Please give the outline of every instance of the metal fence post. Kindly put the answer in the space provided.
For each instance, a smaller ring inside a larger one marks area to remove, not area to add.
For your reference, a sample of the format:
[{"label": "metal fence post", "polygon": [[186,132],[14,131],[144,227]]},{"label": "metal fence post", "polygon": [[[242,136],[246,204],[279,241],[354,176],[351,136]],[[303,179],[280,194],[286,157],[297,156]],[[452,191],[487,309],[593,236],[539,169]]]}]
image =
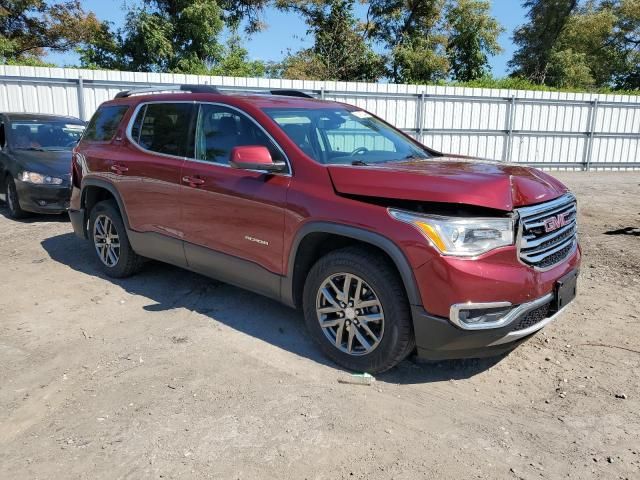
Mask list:
[{"label": "metal fence post", "polygon": [[423,141],[423,135],[425,120],[424,112],[425,100],[425,91],[417,95],[416,102],[416,127],[415,129],[417,134],[416,139],[421,142]]},{"label": "metal fence post", "polygon": [[503,146],[502,157],[502,162],[510,162],[512,155],[513,133],[514,120],[515,116],[515,103],[516,101],[515,96],[511,96],[507,105],[506,120],[506,126],[507,138],[506,138]]},{"label": "metal fence post", "polygon": [[423,143],[424,137],[424,132],[426,121],[426,117],[425,113],[426,107],[426,95],[427,97],[426,91],[422,91],[420,99],[420,104],[421,120],[419,126],[420,131],[419,132],[419,141]]},{"label": "metal fence post", "polygon": [[583,157],[583,171],[589,171],[592,157],[593,144],[594,134],[595,134],[596,120],[599,102],[597,98],[591,102],[591,106],[589,111],[588,120],[588,132]]},{"label": "metal fence post", "polygon": [[77,96],[78,100],[79,118],[84,121],[86,120],[85,108],[84,97],[84,84],[82,75],[79,75],[78,79]]},{"label": "metal fence post", "polygon": [[320,98],[323,100],[325,100],[325,90],[324,85],[322,88],[321,86],[320,93]]}]

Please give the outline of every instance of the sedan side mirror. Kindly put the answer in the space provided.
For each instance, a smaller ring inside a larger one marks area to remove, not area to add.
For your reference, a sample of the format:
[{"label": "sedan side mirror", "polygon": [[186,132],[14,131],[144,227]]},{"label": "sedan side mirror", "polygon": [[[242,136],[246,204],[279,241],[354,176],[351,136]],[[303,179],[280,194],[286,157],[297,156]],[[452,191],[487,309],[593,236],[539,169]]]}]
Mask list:
[{"label": "sedan side mirror", "polygon": [[286,171],[286,162],[274,162],[268,149],[264,146],[256,146],[242,146],[234,147],[231,152],[230,166],[233,168],[251,170],[265,171],[274,173]]}]

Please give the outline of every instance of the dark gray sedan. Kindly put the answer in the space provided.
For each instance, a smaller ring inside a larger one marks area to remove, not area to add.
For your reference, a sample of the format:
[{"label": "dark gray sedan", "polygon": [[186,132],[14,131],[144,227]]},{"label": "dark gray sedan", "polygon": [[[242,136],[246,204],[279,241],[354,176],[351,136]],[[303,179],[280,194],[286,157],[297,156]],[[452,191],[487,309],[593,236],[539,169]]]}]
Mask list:
[{"label": "dark gray sedan", "polygon": [[30,212],[39,213],[58,214],[64,212],[68,207],[71,189],[70,181],[71,163],[71,152],[82,134],[86,123],[73,117],[38,114],[6,113],[0,115],[0,199],[5,200],[10,214],[13,218],[23,218]]}]

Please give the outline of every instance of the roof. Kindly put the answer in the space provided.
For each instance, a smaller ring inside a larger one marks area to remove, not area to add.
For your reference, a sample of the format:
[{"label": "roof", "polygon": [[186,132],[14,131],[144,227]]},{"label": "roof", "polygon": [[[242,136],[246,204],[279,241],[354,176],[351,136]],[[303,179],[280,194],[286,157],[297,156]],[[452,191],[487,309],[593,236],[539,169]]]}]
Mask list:
[{"label": "roof", "polygon": [[33,113],[28,113],[8,112],[3,114],[8,117],[10,121],[28,121],[59,120],[73,123],[84,124],[85,122],[76,117],[51,114]]},{"label": "roof", "polygon": [[138,94],[126,97],[117,98],[104,103],[113,104],[135,104],[152,101],[159,102],[184,101],[215,102],[226,103],[236,105],[249,105],[259,109],[268,108],[291,108],[312,109],[325,108],[338,105],[347,106],[346,104],[327,100],[289,96],[252,93],[191,93],[177,92],[175,93],[152,93]]},{"label": "roof", "polygon": [[255,108],[300,108],[304,109],[325,108],[330,105],[335,105],[339,102],[316,99],[310,94],[300,90],[290,89],[275,89],[254,92],[250,91],[244,92],[222,91],[213,85],[171,85],[150,87],[131,90],[121,91],[108,104],[137,104],[150,101],[161,102],[174,101],[183,102],[188,101],[215,102],[250,105]]}]

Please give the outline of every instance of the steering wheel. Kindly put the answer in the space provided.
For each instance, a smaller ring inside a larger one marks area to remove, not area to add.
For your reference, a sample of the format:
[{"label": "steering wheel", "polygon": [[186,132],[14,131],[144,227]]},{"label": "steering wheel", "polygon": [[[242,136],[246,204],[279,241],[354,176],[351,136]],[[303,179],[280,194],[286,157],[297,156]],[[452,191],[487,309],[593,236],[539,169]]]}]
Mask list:
[{"label": "steering wheel", "polygon": [[350,156],[354,156],[363,154],[369,151],[369,149],[365,147],[358,147],[350,153]]}]

